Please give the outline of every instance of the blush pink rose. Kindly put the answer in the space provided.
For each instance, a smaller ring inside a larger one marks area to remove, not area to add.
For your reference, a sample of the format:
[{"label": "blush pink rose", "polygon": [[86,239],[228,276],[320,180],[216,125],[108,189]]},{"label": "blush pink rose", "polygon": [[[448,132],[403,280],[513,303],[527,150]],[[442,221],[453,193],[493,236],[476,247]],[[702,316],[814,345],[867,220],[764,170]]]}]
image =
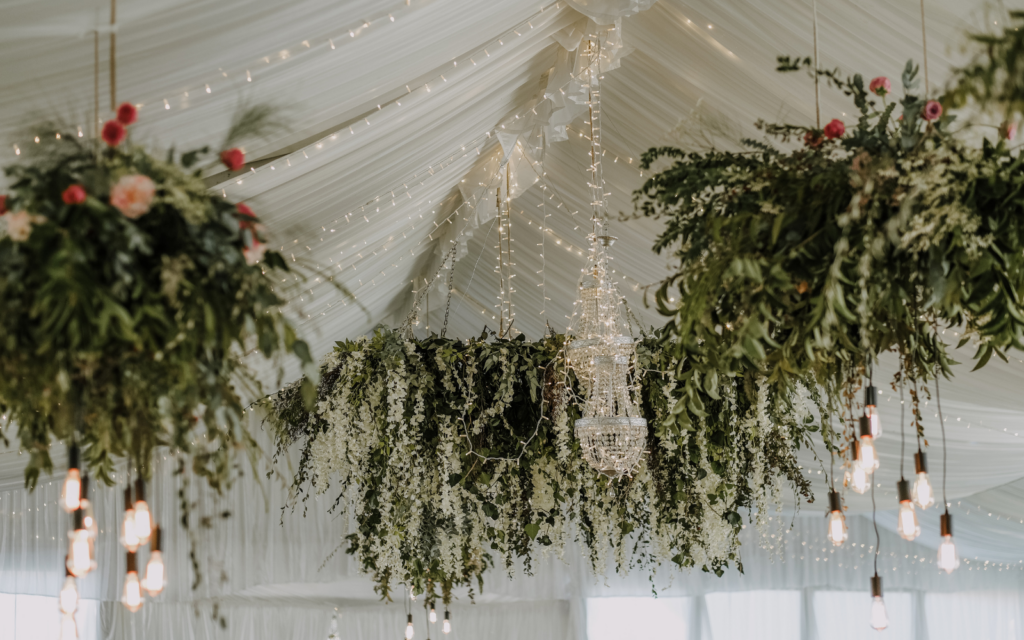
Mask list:
[{"label": "blush pink rose", "polygon": [[1017,123],[1009,121],[1004,121],[999,128],[1000,137],[1008,141],[1012,141],[1016,137],[1017,131]]},{"label": "blush pink rose", "polygon": [[148,212],[154,198],[156,189],[155,185],[149,177],[135,174],[122,177],[112,189],[110,196],[110,204],[119,210],[122,214],[131,219],[136,219]]},{"label": "blush pink rose", "polygon": [[884,96],[891,92],[891,81],[886,77],[883,76],[872,79],[869,85],[869,90],[874,93],[880,96]]},{"label": "blush pink rose", "polygon": [[267,249],[267,245],[254,237],[252,243],[252,245],[243,249],[243,253],[246,260],[247,264],[251,266],[256,265],[259,261],[263,259]]},{"label": "blush pink rose", "polygon": [[845,126],[843,122],[837,119],[834,119],[825,126],[823,131],[826,138],[831,139],[841,138],[845,133]]},{"label": "blush pink rose", "polygon": [[41,224],[46,221],[46,217],[30,214],[23,210],[14,213],[10,213],[5,216],[7,223],[7,235],[15,242],[24,242],[30,237],[33,225]]},{"label": "blush pink rose", "polygon": [[932,101],[928,101],[924,107],[923,116],[925,120],[932,121],[941,117],[943,113],[943,109],[940,103],[934,100]]}]

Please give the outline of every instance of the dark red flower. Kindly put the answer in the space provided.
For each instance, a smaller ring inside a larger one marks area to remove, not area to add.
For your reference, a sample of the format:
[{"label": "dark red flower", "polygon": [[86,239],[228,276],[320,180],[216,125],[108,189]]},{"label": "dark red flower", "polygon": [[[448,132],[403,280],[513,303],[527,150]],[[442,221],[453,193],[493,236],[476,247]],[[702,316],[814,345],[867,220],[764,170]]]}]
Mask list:
[{"label": "dark red flower", "polygon": [[843,122],[837,119],[834,119],[825,126],[823,131],[826,138],[831,139],[841,138],[845,133],[845,126]]},{"label": "dark red flower", "polygon": [[237,203],[236,207],[239,213],[243,215],[249,217],[254,218],[256,217],[253,211],[246,204],[242,203]]},{"label": "dark red flower", "polygon": [[137,110],[135,106],[130,103],[126,102],[120,105],[117,110],[117,120],[124,125],[130,125],[136,122],[137,118]]},{"label": "dark red flower", "polygon": [[4,214],[8,211],[7,206],[7,195],[0,195],[0,215]]},{"label": "dark red flower", "polygon": [[237,148],[233,148],[221,152],[220,159],[227,168],[232,171],[236,171],[242,168],[245,163],[245,157],[243,151]]},{"label": "dark red flower", "polygon": [[86,199],[87,194],[83,186],[78,184],[72,184],[62,194],[62,199],[65,204],[70,205],[75,205],[83,203]]},{"label": "dark red flower", "polygon": [[823,144],[824,140],[822,137],[820,132],[815,130],[809,130],[805,133],[804,140],[805,147],[806,146],[813,149],[817,149]]},{"label": "dark red flower", "polygon": [[125,138],[127,133],[123,124],[117,120],[109,120],[104,125],[101,134],[102,139],[111,147],[119,145]]},{"label": "dark red flower", "polygon": [[932,101],[928,101],[925,106],[923,112],[923,116],[925,120],[932,121],[937,119],[942,116],[943,109],[940,103],[934,100]]}]

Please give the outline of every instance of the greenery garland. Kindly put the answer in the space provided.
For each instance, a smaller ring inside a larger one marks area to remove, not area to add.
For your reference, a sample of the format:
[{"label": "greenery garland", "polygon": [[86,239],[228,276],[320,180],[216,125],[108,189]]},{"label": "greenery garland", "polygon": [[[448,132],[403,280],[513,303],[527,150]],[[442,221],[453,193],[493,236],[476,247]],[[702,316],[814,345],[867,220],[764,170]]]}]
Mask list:
[{"label": "greenery garland", "polygon": [[[985,51],[955,77],[952,89],[939,101],[926,101],[917,91],[917,67],[909,62],[902,75],[904,95],[898,103],[889,100],[890,80],[879,76],[866,85],[860,74],[843,80],[835,70],[816,72],[853,99],[860,116],[852,131],[835,119],[822,129],[757,123],[781,147],[754,140],[744,141],[750,151],[737,153],[715,150],[688,153],[672,148],[651,149],[642,159],[644,169],[666,156],[675,163],[650,177],[636,195],[639,213],[667,221],[654,250],[671,252],[678,263],[653,296],[660,312],[670,318],[664,349],[699,372],[683,381],[689,393],[703,393],[711,376],[765,375],[775,397],[785,401],[798,385],[824,389],[830,413],[851,402],[850,388],[859,384],[879,352],[897,351],[904,376],[925,381],[938,370],[949,376],[950,355],[939,332],[951,327],[964,343],[975,342],[979,367],[1011,347],[1024,349],[1024,163],[1007,142],[1017,134],[1013,116],[1020,103],[1019,74],[1024,38],[1016,27],[1024,22],[1020,11],[1002,36],[978,37]],[[973,99],[984,108],[1005,108],[999,139],[975,149],[951,134],[954,117],[944,113],[943,104],[961,106]],[[779,59],[781,72],[810,66],[810,60]]]},{"label": "greenery garland", "polygon": [[[127,140],[127,127],[137,119],[134,106],[125,103],[103,128],[101,141],[78,136],[72,128],[46,124],[35,132],[37,144],[23,150],[28,160],[7,168],[12,194],[0,197],[0,212],[8,230],[0,239],[0,406],[28,458],[25,481],[32,487],[41,473],[53,470],[48,448],[55,439],[80,444],[83,466],[108,484],[117,461],[125,458],[146,478],[155,446],[166,445],[190,460],[192,469],[219,490],[228,479],[238,450],[259,451],[243,426],[240,393],[260,397],[258,380],[241,358],[254,349],[269,357],[290,352],[316,371],[307,348],[281,313],[284,302],[274,287],[290,269],[280,254],[267,248],[262,226],[249,207],[209,193],[197,164],[209,148],[159,159]],[[219,159],[230,168],[239,169],[245,156],[231,144],[242,137],[261,134],[274,125],[270,109],[258,106],[236,117]]]},{"label": "greenery garland", "polygon": [[[784,407],[754,380],[721,379],[713,390],[683,401],[672,372],[693,373],[662,348],[663,339],[657,333],[638,342],[641,410],[651,426],[646,459],[632,477],[618,483],[598,474],[584,461],[571,424],[580,413],[573,399],[579,389],[563,358],[564,336],[552,334],[537,342],[480,337],[466,341],[442,338],[412,339],[395,330],[379,329],[371,337],[343,342],[323,361],[315,409],[307,411],[299,383],[275,395],[269,421],[276,427],[281,450],[297,444],[303,453],[293,484],[296,497],[334,491],[336,509],[351,514],[346,546],[386,599],[398,583],[449,603],[453,587],[481,584],[483,571],[497,562],[511,573],[518,558],[528,570],[539,553],[562,553],[569,540],[580,541],[595,572],[602,575],[611,561],[618,571],[667,563],[721,573],[731,563],[740,564],[737,538],[743,509],[756,510],[755,522],[764,531],[779,501],[784,477],[800,495],[811,496],[793,453],[814,429],[811,397]],[[685,431],[664,432],[658,425],[674,424],[673,412],[688,413],[699,404]]]}]

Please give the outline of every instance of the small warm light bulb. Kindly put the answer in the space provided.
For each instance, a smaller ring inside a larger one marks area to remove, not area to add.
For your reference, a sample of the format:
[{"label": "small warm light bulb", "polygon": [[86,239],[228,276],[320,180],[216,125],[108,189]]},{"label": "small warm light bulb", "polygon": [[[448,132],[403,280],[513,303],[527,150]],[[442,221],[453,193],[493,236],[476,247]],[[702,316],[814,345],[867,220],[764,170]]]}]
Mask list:
[{"label": "small warm light bulb", "polygon": [[127,571],[124,583],[122,598],[122,603],[129,611],[134,612],[138,611],[142,605],[142,595],[141,588],[136,569],[136,554],[130,551],[127,555]]},{"label": "small warm light bulb", "polygon": [[446,609],[444,616],[443,627],[443,634],[450,634],[451,630],[450,615]]},{"label": "small warm light bulb", "polygon": [[120,542],[129,552],[134,553],[138,548],[140,543],[139,538],[136,532],[136,521],[134,509],[132,507],[130,489],[125,489],[125,500],[126,508],[122,525]]},{"label": "small warm light bulb", "polygon": [[405,636],[406,640],[413,640],[414,636],[414,630],[412,618],[412,614],[408,614],[407,619],[408,620],[407,625],[405,632]]},{"label": "small warm light bulb", "polygon": [[429,613],[429,622],[432,623],[436,623],[437,619],[436,610],[432,607],[431,606]]},{"label": "small warm light bulb", "polygon": [[66,561],[66,568],[74,577],[82,577],[91,571],[92,567],[90,538],[88,532],[84,527],[82,512],[79,510],[74,512],[74,528],[68,532],[69,542],[69,549]]},{"label": "small warm light bulb", "polygon": [[920,535],[921,530],[911,498],[911,494],[909,482],[901,479],[897,484],[899,500],[898,522],[897,529],[901,537],[908,541],[912,541]]},{"label": "small warm light bulb", "polygon": [[873,386],[869,386],[865,388],[865,408],[864,415],[868,419],[870,427],[870,432],[873,438],[878,438],[882,432],[879,415],[877,407],[877,388]]},{"label": "small warm light bulb", "polygon": [[857,465],[864,470],[866,474],[871,475],[879,466],[879,462],[872,437],[870,431],[870,422],[867,417],[860,418],[860,434],[859,445],[857,449]]},{"label": "small warm light bulb", "polygon": [[144,482],[141,478],[136,481],[136,501],[134,505],[135,521],[135,532],[139,540],[139,546],[148,544],[152,529],[152,521],[150,512],[147,504],[144,498]]},{"label": "small warm light bulb", "polygon": [[915,456],[915,465],[917,476],[913,488],[913,501],[922,509],[926,509],[935,503],[934,492],[928,476],[926,464],[926,458],[924,452],[919,451]]},{"label": "small warm light bulb", "polygon": [[953,540],[950,514],[948,512],[940,516],[940,532],[942,539],[938,551],[937,565],[939,569],[944,571],[948,574],[952,572],[959,567],[959,557]]},{"label": "small warm light bulb", "polygon": [[828,518],[828,538],[834,546],[840,546],[845,542],[848,536],[848,532],[844,514],[842,510],[841,499],[839,493],[835,491],[829,491],[830,512]]},{"label": "small warm light bulb", "polygon": [[871,578],[872,592],[872,597],[870,619],[870,626],[874,629],[880,631],[886,629],[889,623],[886,608],[882,597],[881,578],[877,574]]},{"label": "small warm light bulb", "polygon": [[61,506],[66,512],[70,513],[79,509],[82,494],[81,487],[81,477],[79,467],[79,450],[77,445],[72,445],[69,449],[69,468],[62,487],[61,500]]},{"label": "small warm light bulb", "polygon": [[68,571],[66,578],[59,595],[59,603],[61,612],[65,614],[73,614],[77,609],[79,597],[75,578]]},{"label": "small warm light bulb", "polygon": [[77,626],[73,615],[69,614],[62,615],[60,626],[60,640],[78,640]]},{"label": "small warm light bulb", "polygon": [[143,581],[143,586],[151,597],[155,597],[161,592],[165,585],[165,571],[160,544],[160,531],[159,527],[154,527],[151,540],[151,547],[150,556],[147,564],[145,577]]}]

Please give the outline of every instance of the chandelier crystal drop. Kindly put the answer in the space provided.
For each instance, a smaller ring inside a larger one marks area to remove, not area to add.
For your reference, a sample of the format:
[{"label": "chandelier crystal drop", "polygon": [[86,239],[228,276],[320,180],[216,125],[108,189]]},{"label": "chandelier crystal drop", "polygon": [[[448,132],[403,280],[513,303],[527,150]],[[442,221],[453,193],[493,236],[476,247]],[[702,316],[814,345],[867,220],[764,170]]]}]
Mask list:
[{"label": "chandelier crystal drop", "polygon": [[599,72],[600,42],[588,44],[589,66],[586,72],[591,132],[591,178],[590,185],[593,211],[588,264],[579,280],[579,291],[568,333],[570,338],[566,346],[566,357],[582,387],[585,399],[581,418],[575,421],[575,433],[581,444],[584,457],[593,468],[612,479],[627,475],[639,464],[646,445],[647,425],[634,398],[635,341],[630,337],[620,309],[623,300],[614,283],[607,252],[616,239],[605,233],[605,196],[601,165],[602,151],[601,146]]}]

